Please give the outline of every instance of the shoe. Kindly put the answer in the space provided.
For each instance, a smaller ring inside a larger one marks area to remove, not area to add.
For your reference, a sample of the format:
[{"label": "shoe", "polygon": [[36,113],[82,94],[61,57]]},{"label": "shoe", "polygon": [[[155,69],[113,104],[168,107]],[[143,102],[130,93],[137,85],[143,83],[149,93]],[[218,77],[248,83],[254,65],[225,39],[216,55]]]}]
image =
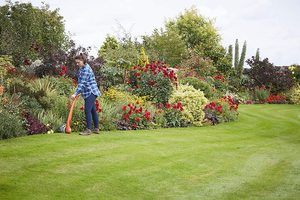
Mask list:
[{"label": "shoe", "polygon": [[100,132],[99,128],[96,128],[92,130],[93,133],[97,134],[101,133]]},{"label": "shoe", "polygon": [[90,135],[92,132],[90,129],[88,129],[84,130],[84,131],[79,133],[79,135],[86,136]]}]

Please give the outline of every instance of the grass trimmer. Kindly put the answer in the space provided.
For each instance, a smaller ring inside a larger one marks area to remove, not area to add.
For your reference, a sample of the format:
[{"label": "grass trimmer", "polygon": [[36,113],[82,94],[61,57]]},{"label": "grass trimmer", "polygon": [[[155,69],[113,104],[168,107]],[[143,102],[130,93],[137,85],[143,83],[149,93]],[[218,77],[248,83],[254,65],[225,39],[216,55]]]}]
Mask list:
[{"label": "grass trimmer", "polygon": [[71,105],[70,109],[66,123],[65,130],[64,129],[65,133],[70,134],[71,132],[71,125],[73,112],[76,102],[77,98],[78,100],[79,95],[77,95],[74,99]]}]

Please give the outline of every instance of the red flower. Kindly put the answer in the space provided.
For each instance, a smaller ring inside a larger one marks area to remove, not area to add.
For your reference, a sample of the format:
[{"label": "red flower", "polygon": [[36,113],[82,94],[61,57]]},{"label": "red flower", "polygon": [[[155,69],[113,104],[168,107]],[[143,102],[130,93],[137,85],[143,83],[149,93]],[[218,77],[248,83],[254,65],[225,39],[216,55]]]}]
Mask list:
[{"label": "red flower", "polygon": [[161,109],[163,108],[163,104],[161,102],[158,107]]},{"label": "red flower", "polygon": [[175,111],[178,107],[177,106],[177,105],[178,104],[175,104],[172,106]]},{"label": "red flower", "polygon": [[171,106],[171,104],[170,103],[166,103],[166,107],[168,110]]},{"label": "red flower", "polygon": [[138,117],[134,119],[136,120],[135,121],[138,123],[140,122],[140,118]]},{"label": "red flower", "polygon": [[67,71],[67,67],[66,66],[62,66],[62,71],[66,71],[65,72]]},{"label": "red flower", "polygon": [[182,103],[180,102],[178,102],[177,105],[178,108],[182,107]]},{"label": "red flower", "polygon": [[129,117],[129,115],[127,114],[125,115],[123,115],[123,119],[126,121],[128,121]]},{"label": "red flower", "polygon": [[212,77],[216,80],[218,80],[224,82],[225,80],[225,78],[223,76],[219,75]]},{"label": "red flower", "polygon": [[148,122],[151,118],[151,113],[150,112],[146,110],[144,114],[144,116]]},{"label": "red flower", "polygon": [[137,129],[135,128],[137,128],[137,124],[134,123],[133,126],[133,128]]},{"label": "red flower", "polygon": [[125,111],[126,111],[127,107],[128,106],[123,106],[122,110]]}]

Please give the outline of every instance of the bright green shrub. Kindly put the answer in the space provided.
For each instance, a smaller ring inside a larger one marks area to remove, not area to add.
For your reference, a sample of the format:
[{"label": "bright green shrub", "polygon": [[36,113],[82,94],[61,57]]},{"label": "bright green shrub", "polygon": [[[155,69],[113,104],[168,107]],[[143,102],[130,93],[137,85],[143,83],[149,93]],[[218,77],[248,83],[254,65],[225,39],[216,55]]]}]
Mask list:
[{"label": "bright green shrub", "polygon": [[300,104],[300,85],[298,85],[294,87],[291,91],[291,101],[295,104]]},{"label": "bright green shrub", "polygon": [[100,97],[109,101],[116,102],[116,103],[118,102],[121,104],[125,104],[139,102],[142,104],[146,101],[146,97],[141,97],[134,95],[129,92],[127,92],[115,87],[111,87],[106,91],[104,92],[103,96]]},{"label": "bright green shrub", "polygon": [[205,97],[203,92],[194,88],[193,86],[187,85],[179,85],[178,89],[173,92],[170,98],[170,103],[173,104],[171,103],[181,102],[183,106],[183,110],[187,112],[188,113],[190,113],[193,118],[192,123],[195,125],[201,125],[203,120],[205,116],[205,112],[204,114],[203,109],[204,108],[208,101]]}]

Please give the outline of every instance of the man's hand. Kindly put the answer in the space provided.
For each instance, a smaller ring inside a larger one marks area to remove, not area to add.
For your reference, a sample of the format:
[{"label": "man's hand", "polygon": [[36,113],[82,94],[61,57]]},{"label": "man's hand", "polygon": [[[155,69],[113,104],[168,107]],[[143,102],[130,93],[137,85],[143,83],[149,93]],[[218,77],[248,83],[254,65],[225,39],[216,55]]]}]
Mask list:
[{"label": "man's hand", "polygon": [[74,94],[70,96],[71,99],[75,99],[76,95]]}]

